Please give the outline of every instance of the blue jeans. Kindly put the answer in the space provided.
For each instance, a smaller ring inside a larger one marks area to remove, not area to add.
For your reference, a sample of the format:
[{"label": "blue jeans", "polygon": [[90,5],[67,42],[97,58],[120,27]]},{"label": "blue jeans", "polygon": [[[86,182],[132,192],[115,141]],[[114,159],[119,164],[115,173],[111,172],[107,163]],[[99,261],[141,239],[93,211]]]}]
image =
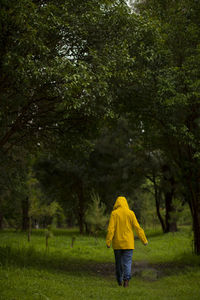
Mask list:
[{"label": "blue jeans", "polygon": [[122,280],[130,280],[131,278],[131,270],[132,260],[133,250],[131,249],[122,249],[118,250],[114,250],[115,258],[116,273],[116,277],[119,285],[120,284],[122,283]]}]

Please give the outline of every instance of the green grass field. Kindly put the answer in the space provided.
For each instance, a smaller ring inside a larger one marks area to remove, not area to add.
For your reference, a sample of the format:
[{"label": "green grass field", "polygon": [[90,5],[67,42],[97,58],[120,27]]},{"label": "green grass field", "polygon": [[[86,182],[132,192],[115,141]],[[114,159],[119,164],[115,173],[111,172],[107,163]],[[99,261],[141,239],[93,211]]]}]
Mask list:
[{"label": "green grass field", "polygon": [[[200,257],[192,256],[192,245],[191,230],[188,228],[182,228],[179,232],[172,234],[167,234],[163,235],[160,231],[147,231],[147,235],[149,242],[148,246],[144,247],[139,240],[136,240],[136,246],[133,257],[133,278],[131,279],[129,288],[125,289],[118,286],[115,280],[113,250],[105,248],[105,241],[104,237],[96,239],[94,237],[80,236],[76,230],[56,230],[53,237],[49,241],[49,249],[46,251],[45,240],[45,236],[43,231],[34,231],[31,237],[31,242],[27,243],[27,237],[24,233],[11,231],[4,231],[0,232],[0,300],[33,300],[44,299],[58,300],[99,299],[105,300],[120,299],[145,299],[149,300],[154,299],[199,299],[200,295]],[[77,237],[73,248],[71,248],[71,241],[73,236]]]}]

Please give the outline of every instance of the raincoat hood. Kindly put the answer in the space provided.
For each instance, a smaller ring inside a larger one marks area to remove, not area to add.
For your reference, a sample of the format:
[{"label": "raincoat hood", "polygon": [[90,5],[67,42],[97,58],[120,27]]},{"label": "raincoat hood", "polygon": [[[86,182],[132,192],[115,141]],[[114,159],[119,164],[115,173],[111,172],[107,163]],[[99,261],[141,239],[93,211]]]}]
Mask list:
[{"label": "raincoat hood", "polygon": [[118,208],[124,208],[129,209],[129,207],[127,201],[125,197],[119,196],[121,197],[118,197],[115,203],[113,208],[114,210]]}]

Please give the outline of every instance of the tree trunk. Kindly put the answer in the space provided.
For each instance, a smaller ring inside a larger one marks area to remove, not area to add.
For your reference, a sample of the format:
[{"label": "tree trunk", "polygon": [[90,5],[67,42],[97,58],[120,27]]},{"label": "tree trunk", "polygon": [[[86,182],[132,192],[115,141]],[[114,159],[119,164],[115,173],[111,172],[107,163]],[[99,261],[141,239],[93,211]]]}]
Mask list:
[{"label": "tree trunk", "polygon": [[194,238],[194,250],[195,254],[200,255],[200,213],[199,208],[198,210],[194,210],[193,222]]},{"label": "tree trunk", "polygon": [[158,185],[157,187],[155,176],[153,176],[153,181],[152,179],[154,186],[154,192],[156,205],[156,209],[157,215],[161,225],[163,232],[167,231],[166,230],[165,222],[164,221],[160,212],[160,206],[161,194],[158,190]]},{"label": "tree trunk", "polygon": [[165,207],[166,211],[165,218],[165,233],[171,232],[175,232],[179,229],[177,229],[176,214],[176,209],[173,204],[173,200],[175,189],[175,180],[173,175],[172,175],[170,166],[167,164],[166,164],[162,166],[163,177],[164,181],[164,187],[163,185],[165,200]]},{"label": "tree trunk", "polygon": [[81,209],[79,207],[79,228],[80,234],[83,234],[84,232],[84,216]]},{"label": "tree trunk", "polygon": [[1,205],[1,201],[2,201],[0,198],[0,230],[4,229],[3,228],[3,215]]},{"label": "tree trunk", "polygon": [[28,231],[29,229],[29,199],[27,196],[22,202],[22,230],[24,231]]},{"label": "tree trunk", "polygon": [[0,210],[0,230],[4,229],[3,228],[3,215]]},{"label": "tree trunk", "polygon": [[84,200],[83,189],[83,185],[81,181],[79,181],[76,188],[77,188],[78,204],[78,218],[79,230],[82,235],[84,232],[84,223],[85,207]]},{"label": "tree trunk", "polygon": [[30,242],[32,229],[32,219],[30,216],[28,219],[28,242]]},{"label": "tree trunk", "polygon": [[[197,183],[196,181],[195,188],[194,187],[191,181],[189,182],[190,191],[189,204],[192,216],[193,221],[193,225],[194,243],[194,252],[196,255],[200,255],[200,195],[199,191],[200,189],[198,181]],[[191,178],[189,179],[191,180]]]},{"label": "tree trunk", "polygon": [[86,234],[89,234],[90,232],[88,224],[85,222],[85,228]]},{"label": "tree trunk", "polygon": [[176,209],[174,208],[173,201],[173,192],[166,192],[165,195],[165,206],[166,210],[165,221],[166,227],[165,229],[165,233],[170,232],[176,232],[177,230],[176,216],[175,218],[174,214],[176,214]]},{"label": "tree trunk", "polygon": [[[198,159],[194,159],[195,150],[190,146],[186,147],[181,146],[178,148],[179,152],[179,165],[181,172],[181,179],[184,189],[184,197],[186,198],[190,208],[192,218],[193,228],[193,238],[194,236],[193,245],[193,250],[196,255],[200,255],[200,163]],[[197,122],[193,122],[193,127],[194,125],[195,130],[199,130]],[[193,121],[195,118],[193,115]]]}]

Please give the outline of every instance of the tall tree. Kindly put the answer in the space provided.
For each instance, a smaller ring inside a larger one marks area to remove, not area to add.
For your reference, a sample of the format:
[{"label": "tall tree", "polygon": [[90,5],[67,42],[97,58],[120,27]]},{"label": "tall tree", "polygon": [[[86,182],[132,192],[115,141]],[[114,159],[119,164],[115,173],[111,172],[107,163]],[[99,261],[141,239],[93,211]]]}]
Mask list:
[{"label": "tall tree", "polygon": [[103,107],[109,103],[108,86],[107,80],[110,76],[113,59],[120,53],[119,57],[123,57],[123,46],[120,39],[116,38],[116,32],[122,36],[126,28],[127,7],[122,1],[66,1],[60,2],[56,0],[44,1],[23,0],[19,1],[1,1],[0,64],[1,77],[0,82],[0,94],[1,98],[0,111],[0,125],[2,129],[0,136],[0,149],[7,152],[15,145],[19,145],[38,142],[42,139],[48,141],[49,134],[53,131],[60,133],[64,132],[79,133],[109,112]]},{"label": "tall tree", "polygon": [[[132,107],[126,99],[129,108],[138,112],[145,130],[149,136],[152,144],[159,141],[159,147],[177,168],[177,175],[181,183],[183,183],[190,207],[193,220],[194,240],[194,248],[196,254],[200,254],[200,175],[200,164],[199,155],[200,151],[199,142],[199,115],[200,111],[199,102],[199,79],[200,75],[199,60],[200,54],[199,50],[200,32],[199,28],[200,12],[200,6],[199,1],[192,1],[188,0],[178,1],[160,1],[149,0],[145,1],[137,1],[137,9],[141,17],[148,20],[150,26],[154,26],[155,31],[150,40],[143,35],[143,41],[136,39],[139,43],[139,47],[132,51],[132,55],[135,56],[141,76],[137,80],[135,85],[128,89],[128,93],[132,101]],[[138,49],[143,49],[143,52],[138,52]]]},{"label": "tall tree", "polygon": [[[1,99],[0,104],[0,151],[4,155],[15,152],[17,147],[21,148],[27,148],[35,153],[40,145],[54,145],[54,148],[64,140],[68,144],[77,144],[77,139],[80,143],[82,137],[90,138],[99,128],[105,117],[110,116],[110,107],[111,97],[109,90],[108,78],[110,78],[117,56],[122,62],[124,56],[123,35],[127,28],[127,7],[123,1],[106,0],[96,1],[72,1],[66,0],[61,2],[56,0],[24,0],[20,1],[15,0],[11,1],[1,1],[0,6],[0,95]],[[82,197],[80,180],[79,196]]]}]

